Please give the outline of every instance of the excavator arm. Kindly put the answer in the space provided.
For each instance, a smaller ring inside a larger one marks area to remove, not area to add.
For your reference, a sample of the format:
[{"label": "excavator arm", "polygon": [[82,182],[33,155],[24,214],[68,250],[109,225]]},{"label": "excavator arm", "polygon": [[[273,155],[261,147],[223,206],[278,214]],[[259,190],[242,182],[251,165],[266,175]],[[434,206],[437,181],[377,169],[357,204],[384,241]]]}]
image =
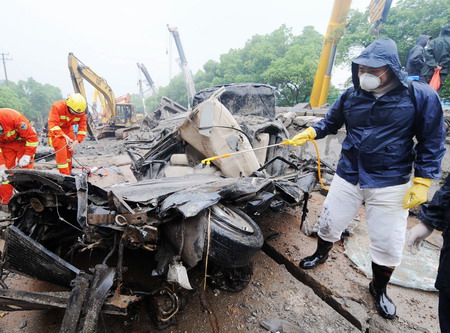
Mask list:
[{"label": "excavator arm", "polygon": [[71,53],[69,52],[68,63],[70,74],[74,88],[75,92],[80,92],[86,99],[86,93],[85,91],[83,79],[87,81],[96,89],[102,94],[108,106],[110,114],[110,120],[113,121],[116,117],[116,107],[115,96],[111,88],[106,81],[106,80],[99,76],[94,72],[87,66],[85,65]]},{"label": "excavator arm", "polygon": [[79,93],[83,95],[86,100],[86,94],[84,85],[83,78],[78,71],[78,68],[79,64],[77,60],[73,54],[69,52],[68,64],[70,75],[74,89],[75,93]]},{"label": "excavator arm", "polygon": [[[96,92],[100,93],[106,103],[107,107],[103,107],[103,114],[105,117],[101,120],[106,126],[97,127],[100,133],[97,137],[109,136],[113,135],[117,138],[123,138],[134,130],[140,127],[136,125],[137,119],[135,115],[135,106],[129,103],[130,95],[123,96],[116,100],[113,91],[104,78],[99,76],[71,53],[69,53],[68,64],[71,78],[75,91],[81,93],[86,99],[86,94],[83,80],[85,80],[93,86]],[[127,103],[118,103],[124,99]]]},{"label": "excavator arm", "polygon": [[[83,96],[87,101],[83,78],[77,70],[78,66],[78,62],[71,52],[69,55],[68,64],[71,78],[75,93],[79,93],[83,95]],[[92,122],[92,116],[87,107],[86,111],[88,119],[87,124],[89,136],[97,141],[97,138],[94,132],[93,128],[95,127]]]},{"label": "excavator arm", "polygon": [[131,96],[128,92],[128,94],[118,97],[115,99],[115,103],[121,103],[121,102],[129,104],[131,99]]}]

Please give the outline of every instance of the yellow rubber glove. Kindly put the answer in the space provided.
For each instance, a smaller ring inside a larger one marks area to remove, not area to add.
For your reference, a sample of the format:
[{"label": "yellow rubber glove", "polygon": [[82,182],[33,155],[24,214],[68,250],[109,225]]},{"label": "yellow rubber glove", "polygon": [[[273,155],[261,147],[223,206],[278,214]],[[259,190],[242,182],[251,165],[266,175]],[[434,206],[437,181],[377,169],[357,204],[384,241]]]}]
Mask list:
[{"label": "yellow rubber glove", "polygon": [[432,180],[426,178],[416,177],[412,179],[413,185],[409,188],[404,197],[403,202],[404,203],[403,208],[406,209],[412,208],[418,206],[423,203],[427,201],[427,194],[428,190],[431,185]]},{"label": "yellow rubber glove", "polygon": [[315,130],[313,127],[309,127],[300,133],[295,135],[290,141],[291,141],[293,146],[299,146],[305,144],[308,139],[314,139],[316,136],[317,135]]}]

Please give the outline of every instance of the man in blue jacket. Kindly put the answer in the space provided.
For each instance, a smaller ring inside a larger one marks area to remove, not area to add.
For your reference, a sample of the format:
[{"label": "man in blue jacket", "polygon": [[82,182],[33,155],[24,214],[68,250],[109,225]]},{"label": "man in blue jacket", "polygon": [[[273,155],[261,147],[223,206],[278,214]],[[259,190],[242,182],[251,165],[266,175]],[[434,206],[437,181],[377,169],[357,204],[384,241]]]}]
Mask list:
[{"label": "man in blue jacket", "polygon": [[425,35],[420,35],[416,41],[416,45],[408,52],[406,60],[405,69],[409,76],[416,76],[420,77],[421,72],[425,59],[425,48],[431,40],[431,36]]},{"label": "man in blue jacket", "polygon": [[425,49],[425,61],[421,73],[421,80],[422,80],[428,83],[430,82],[433,75],[436,70],[440,70],[440,77],[441,85],[439,89],[441,88],[450,70],[450,24],[442,28],[438,37],[434,39],[429,43],[429,47]]},{"label": "man in blue jacket", "polygon": [[[385,318],[392,319],[396,314],[396,306],[386,294],[386,288],[395,267],[400,264],[404,245],[408,210],[426,201],[431,180],[440,177],[440,164],[445,152],[444,143],[445,137],[443,113],[438,95],[429,85],[419,81],[410,81],[411,89],[406,80],[406,73],[402,72],[396,45],[392,39],[380,38],[371,43],[352,63],[352,73],[353,87],[346,91],[332,106],[325,118],[292,138],[293,145],[302,145],[309,139],[320,139],[330,134],[335,134],[345,124],[347,134],[342,144],[341,156],[319,219],[318,245],[315,253],[299,262],[302,269],[310,269],[326,261],[334,242],[340,239],[342,233],[356,215],[361,205],[365,203],[365,213],[370,240],[369,252],[371,256],[373,277],[368,289],[374,298],[378,312]],[[414,166],[414,177],[410,187],[410,177]]]}]

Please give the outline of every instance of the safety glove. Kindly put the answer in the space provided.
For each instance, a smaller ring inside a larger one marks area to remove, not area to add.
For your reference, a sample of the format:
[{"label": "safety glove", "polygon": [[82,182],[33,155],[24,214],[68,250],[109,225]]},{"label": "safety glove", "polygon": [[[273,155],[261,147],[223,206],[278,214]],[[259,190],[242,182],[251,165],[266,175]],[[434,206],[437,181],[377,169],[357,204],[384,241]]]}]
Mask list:
[{"label": "safety glove", "polygon": [[18,166],[20,167],[24,167],[30,164],[31,158],[31,156],[29,155],[23,155],[19,161]]},{"label": "safety glove", "polygon": [[427,201],[427,194],[428,190],[431,185],[432,180],[427,178],[416,177],[412,179],[413,184],[407,191],[404,197],[403,202],[404,203],[403,208],[408,209],[418,206],[423,203]]},{"label": "safety glove", "polygon": [[410,230],[408,239],[406,243],[408,251],[412,253],[412,254],[416,254],[420,249],[425,238],[427,238],[432,233],[434,229],[425,224],[421,222],[415,226]]},{"label": "safety glove", "polygon": [[317,134],[316,133],[315,129],[313,127],[309,127],[303,131],[302,132],[295,135],[290,141],[288,142],[294,146],[299,146],[305,144],[307,140],[311,140],[315,138]]}]

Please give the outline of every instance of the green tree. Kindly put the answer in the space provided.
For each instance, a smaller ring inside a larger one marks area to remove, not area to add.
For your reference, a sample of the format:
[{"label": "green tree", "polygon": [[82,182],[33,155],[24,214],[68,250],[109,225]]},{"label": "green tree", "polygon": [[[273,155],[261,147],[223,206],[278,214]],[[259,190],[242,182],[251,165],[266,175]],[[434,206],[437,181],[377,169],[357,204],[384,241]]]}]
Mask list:
[{"label": "green tree", "polygon": [[220,55],[220,62],[208,61],[203,67],[203,71],[199,71],[194,78],[198,89],[203,89],[211,86],[234,83],[252,82],[269,84],[277,88],[277,105],[292,105],[307,100],[311,91],[315,72],[323,40],[323,36],[311,27],[305,27],[301,35],[297,36],[293,35],[290,28],[283,25],[268,35],[256,35],[246,42],[245,46],[241,49],[232,49],[226,54]]},{"label": "green tree", "polygon": [[153,95],[145,100],[146,109],[148,114],[152,114],[158,108],[161,98],[162,97],[158,94],[159,95]]},{"label": "green tree", "polygon": [[146,109],[148,113],[152,113],[159,107],[161,99],[164,96],[180,104],[186,108],[188,103],[187,90],[184,81],[184,77],[182,73],[180,73],[172,79],[168,85],[164,87],[160,87],[157,94],[150,97],[145,100]]},{"label": "green tree", "polygon": [[188,103],[188,97],[183,74],[180,73],[171,80],[168,86],[160,88],[160,89],[157,95],[159,101],[162,96],[165,96],[178,103],[186,107]]},{"label": "green tree", "polygon": [[278,105],[283,106],[295,105],[300,102],[304,102],[308,99],[312,89],[313,81],[319,58],[323,37],[310,26],[304,28],[302,35],[293,38],[288,49],[283,56],[275,60],[261,75],[262,79],[269,84],[277,87]]},{"label": "green tree", "polygon": [[28,98],[24,95],[22,91],[17,84],[13,82],[9,82],[8,86],[0,86],[0,107],[12,108],[21,112],[25,115],[30,119],[34,119],[33,116],[35,116],[31,106],[31,103]]},{"label": "green tree", "polygon": [[30,77],[25,81],[21,80],[17,84],[10,81],[7,87],[0,83],[0,107],[7,107],[16,109],[24,114],[29,119],[38,119],[46,117],[53,103],[58,100],[62,99],[62,95],[60,89],[52,85],[39,83]]},{"label": "green tree", "polygon": [[130,99],[130,103],[136,106],[136,112],[139,113],[143,114],[144,112],[144,108],[142,98],[139,94],[131,94]]},{"label": "green tree", "polygon": [[18,82],[18,86],[21,96],[27,98],[31,104],[31,109],[23,111],[29,116],[33,119],[40,116],[44,116],[48,113],[51,108],[51,105],[56,101],[62,99],[62,94],[60,89],[51,85],[47,84],[42,84],[36,81],[31,77],[24,81],[22,80]]},{"label": "green tree", "polygon": [[[255,82],[260,83],[265,83],[262,75],[271,65],[275,60],[283,56],[289,47],[293,37],[290,29],[283,25],[270,34],[264,35],[256,35],[246,42],[244,48],[240,49],[231,49],[228,53],[220,55],[220,63],[209,61],[204,67],[204,74],[197,74],[194,80],[202,82],[201,86],[209,86],[233,83]],[[211,80],[209,85],[205,84],[206,82],[205,77]],[[211,77],[211,73],[215,74]]]},{"label": "green tree", "polygon": [[18,95],[15,90],[5,86],[0,86],[0,108],[10,108],[18,110],[22,110],[22,104]]},{"label": "green tree", "polygon": [[214,85],[214,80],[219,76],[218,73],[218,69],[220,65],[219,63],[213,60],[208,60],[203,66],[203,71],[201,70],[198,71],[195,76],[195,83],[197,91],[207,88],[213,85]]}]

